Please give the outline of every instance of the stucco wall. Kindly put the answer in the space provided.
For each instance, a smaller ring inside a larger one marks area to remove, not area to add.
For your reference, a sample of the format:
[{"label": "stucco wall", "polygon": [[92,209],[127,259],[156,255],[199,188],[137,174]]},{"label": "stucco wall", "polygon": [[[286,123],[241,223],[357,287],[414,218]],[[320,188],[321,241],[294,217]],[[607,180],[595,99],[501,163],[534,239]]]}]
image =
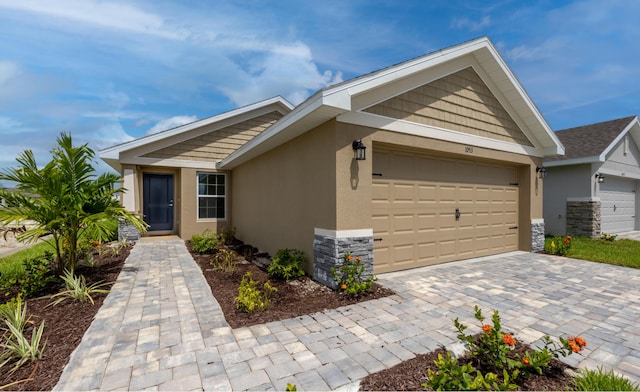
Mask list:
[{"label": "stucco wall", "polygon": [[[336,224],[336,183],[335,122],[331,121],[233,169],[234,180],[231,187],[234,200],[232,207],[233,224],[237,229],[236,235],[239,239],[273,255],[279,248],[294,248],[302,250],[311,262],[313,255],[314,228],[334,229]],[[310,263],[306,266],[308,273],[312,272]]]},{"label": "stucco wall", "polygon": [[547,234],[560,235],[566,234],[566,204],[568,198],[577,199],[587,199],[592,197],[591,165],[587,164],[558,167],[547,167],[547,176],[544,180],[544,210],[545,230]]}]

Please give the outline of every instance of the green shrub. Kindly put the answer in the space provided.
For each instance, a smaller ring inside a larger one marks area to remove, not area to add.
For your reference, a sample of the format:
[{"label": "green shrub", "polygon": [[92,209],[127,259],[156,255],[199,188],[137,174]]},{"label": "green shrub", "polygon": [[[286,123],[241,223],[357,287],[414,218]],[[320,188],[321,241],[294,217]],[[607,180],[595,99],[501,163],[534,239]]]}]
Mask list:
[{"label": "green shrub", "polygon": [[46,343],[42,343],[42,336],[45,324],[43,320],[39,327],[34,326],[30,341],[24,334],[24,328],[27,323],[33,323],[27,316],[26,302],[23,307],[22,299],[19,297],[2,306],[0,318],[3,322],[0,331],[3,332],[0,339],[0,369],[11,362],[15,362],[11,371],[15,371],[26,362],[30,361],[34,361],[42,358]]},{"label": "green shrub", "polygon": [[590,370],[586,369],[581,371],[578,376],[572,380],[576,390],[581,391],[638,391],[639,389],[638,385],[621,376],[617,375],[611,370],[607,372],[602,367],[598,367],[597,370]]},{"label": "green shrub", "polygon": [[366,267],[360,262],[362,261],[360,257],[354,257],[348,253],[345,253],[343,265],[337,269],[334,267],[331,268],[332,274],[332,279],[336,282],[338,291],[345,292],[351,295],[356,296],[369,290],[377,279],[374,275],[368,276],[363,276]]},{"label": "green shrub", "polygon": [[221,232],[220,236],[219,237],[221,243],[224,244],[232,244],[235,239],[236,232],[236,228],[234,227],[235,228],[224,227]]},{"label": "green shrub", "polygon": [[46,287],[56,279],[51,270],[51,266],[53,259],[53,254],[49,252],[46,252],[44,257],[39,257],[28,259],[24,261],[25,273],[23,277],[18,282],[21,293],[27,298],[37,297]]},{"label": "green shrub", "polygon": [[200,254],[205,254],[212,253],[218,249],[219,243],[218,237],[216,233],[211,231],[208,229],[201,234],[194,234],[191,238],[191,246],[193,251]]},{"label": "green shrub", "polygon": [[272,259],[270,264],[267,269],[267,273],[273,277],[282,280],[287,280],[304,275],[304,271],[301,267],[306,260],[302,251],[294,249],[280,249]]},{"label": "green shrub", "polygon": [[52,299],[57,298],[57,299],[49,305],[56,305],[68,299],[80,302],[90,301],[94,305],[94,301],[92,295],[99,293],[108,293],[108,290],[99,288],[110,283],[97,282],[87,286],[85,277],[83,275],[77,276],[73,275],[70,271],[66,270],[62,278],[65,284],[65,290],[51,296]]},{"label": "green shrub", "polygon": [[269,307],[271,293],[277,291],[277,289],[271,286],[269,282],[265,282],[261,291],[258,287],[260,282],[252,278],[251,272],[247,272],[244,276],[239,287],[239,293],[235,300],[236,307],[248,313],[264,310]]},{"label": "green shrub", "polygon": [[563,237],[555,237],[549,238],[545,240],[545,245],[544,250],[548,253],[554,255],[563,256],[567,255],[571,247],[572,237],[567,235]]},{"label": "green shrub", "polygon": [[214,271],[233,272],[235,265],[235,254],[231,251],[223,248],[216,252],[213,256],[210,262],[212,266]]}]

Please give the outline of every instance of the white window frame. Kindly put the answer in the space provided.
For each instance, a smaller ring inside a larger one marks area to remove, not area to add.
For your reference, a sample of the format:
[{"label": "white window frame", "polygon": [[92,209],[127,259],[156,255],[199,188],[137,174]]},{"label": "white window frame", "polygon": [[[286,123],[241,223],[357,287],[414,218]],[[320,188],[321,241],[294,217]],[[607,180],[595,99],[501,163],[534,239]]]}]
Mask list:
[{"label": "white window frame", "polygon": [[[227,198],[228,189],[227,184],[227,173],[198,171],[196,174],[196,209],[197,221],[210,221],[227,220],[227,207],[228,203]],[[223,176],[224,180],[224,195],[201,195],[199,192],[199,177],[201,174],[212,175],[218,175]],[[215,218],[200,218],[200,197],[220,198],[224,198],[224,216]]]}]

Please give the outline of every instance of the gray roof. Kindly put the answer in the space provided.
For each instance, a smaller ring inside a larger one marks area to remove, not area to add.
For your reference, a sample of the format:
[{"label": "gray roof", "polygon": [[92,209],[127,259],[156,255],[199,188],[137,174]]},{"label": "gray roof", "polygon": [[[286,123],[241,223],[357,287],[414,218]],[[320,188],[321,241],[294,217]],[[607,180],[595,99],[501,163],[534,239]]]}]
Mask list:
[{"label": "gray roof", "polygon": [[551,157],[544,159],[548,161],[565,160],[586,157],[598,156],[603,153],[616,138],[631,122],[637,116],[631,116],[623,118],[556,131],[556,135],[565,148],[565,156]]}]

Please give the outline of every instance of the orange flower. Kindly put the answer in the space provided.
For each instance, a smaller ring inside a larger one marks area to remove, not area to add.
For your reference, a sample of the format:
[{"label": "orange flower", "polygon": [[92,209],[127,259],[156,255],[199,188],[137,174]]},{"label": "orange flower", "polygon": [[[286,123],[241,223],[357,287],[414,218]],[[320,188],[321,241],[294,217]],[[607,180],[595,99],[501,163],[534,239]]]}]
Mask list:
[{"label": "orange flower", "polygon": [[572,239],[572,236],[568,235],[565,237],[570,240]]},{"label": "orange flower", "polygon": [[564,242],[565,244],[569,244],[569,239],[565,238]]},{"label": "orange flower", "polygon": [[342,284],[341,287],[342,290],[346,290],[347,289],[347,285],[346,284]]},{"label": "orange flower", "polygon": [[360,257],[356,257],[356,262],[360,263],[361,262],[361,258]]},{"label": "orange flower", "polygon": [[529,366],[530,364],[530,363],[529,359],[525,357],[525,358],[522,359],[522,363],[526,366]]},{"label": "orange flower", "polygon": [[350,255],[347,257],[348,261],[351,261],[353,258],[354,257]]},{"label": "orange flower", "polygon": [[569,346],[574,353],[577,353],[581,351],[581,347],[573,340],[571,338],[568,342]]},{"label": "orange flower", "polygon": [[578,345],[582,348],[587,346],[586,340],[580,337],[575,337],[574,340]]},{"label": "orange flower", "polygon": [[487,324],[486,324],[482,326],[482,330],[487,334],[489,334],[492,329],[492,326]]},{"label": "orange flower", "polygon": [[511,346],[515,345],[516,341],[511,334],[504,334],[503,337],[503,342],[508,345]]}]

